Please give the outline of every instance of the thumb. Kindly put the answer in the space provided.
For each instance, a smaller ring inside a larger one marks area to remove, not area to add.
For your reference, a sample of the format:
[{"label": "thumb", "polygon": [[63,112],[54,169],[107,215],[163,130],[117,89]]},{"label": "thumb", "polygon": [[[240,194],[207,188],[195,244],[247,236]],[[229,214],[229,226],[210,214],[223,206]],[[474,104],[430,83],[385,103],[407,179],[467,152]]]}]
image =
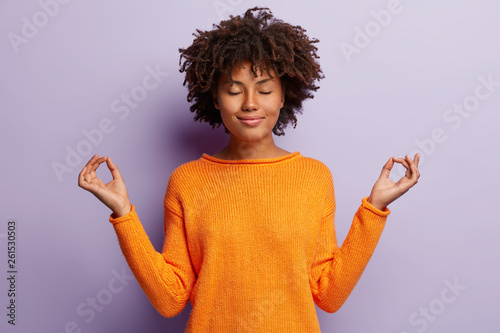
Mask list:
[{"label": "thumb", "polygon": [[108,157],[106,161],[108,167],[111,173],[114,180],[122,180],[122,177],[117,166],[113,163],[110,157]]},{"label": "thumb", "polygon": [[386,163],[383,167],[380,176],[380,178],[388,178],[392,169],[394,164],[393,157],[391,157]]}]

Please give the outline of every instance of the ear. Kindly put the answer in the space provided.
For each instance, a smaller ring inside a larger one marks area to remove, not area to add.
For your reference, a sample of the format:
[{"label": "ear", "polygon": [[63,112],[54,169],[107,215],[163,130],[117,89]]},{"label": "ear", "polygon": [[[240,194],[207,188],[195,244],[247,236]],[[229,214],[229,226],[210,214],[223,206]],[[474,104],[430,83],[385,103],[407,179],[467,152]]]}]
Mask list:
[{"label": "ear", "polygon": [[220,110],[220,109],[217,99],[217,92],[215,92],[212,94],[214,105],[214,107],[219,110]]},{"label": "ear", "polygon": [[280,109],[283,108],[285,100],[285,92],[282,86],[282,97],[281,102]]}]

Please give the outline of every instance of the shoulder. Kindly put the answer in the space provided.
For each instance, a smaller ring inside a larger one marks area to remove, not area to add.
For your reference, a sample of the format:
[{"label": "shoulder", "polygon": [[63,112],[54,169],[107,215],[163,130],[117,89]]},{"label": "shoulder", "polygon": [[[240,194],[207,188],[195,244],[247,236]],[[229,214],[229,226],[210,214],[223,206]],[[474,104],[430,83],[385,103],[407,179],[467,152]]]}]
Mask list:
[{"label": "shoulder", "polygon": [[323,188],[324,185],[328,188],[333,186],[332,174],[329,167],[323,162],[317,159],[310,157],[306,157],[302,155],[302,158],[297,159],[296,164],[298,170],[293,170],[302,174],[306,177],[308,182],[315,183],[318,188]]},{"label": "shoulder", "polygon": [[203,167],[201,160],[197,159],[198,160],[193,160],[182,164],[175,168],[172,172],[170,176],[169,182],[176,183],[180,181],[185,181],[188,179],[192,178],[198,174],[199,174]]},{"label": "shoulder", "polygon": [[322,174],[331,176],[331,172],[329,168],[326,164],[319,160],[311,157],[307,157],[303,156],[300,160],[300,162],[304,168],[306,168],[312,172],[316,172]]},{"label": "shoulder", "polygon": [[180,165],[174,169],[171,173],[169,178],[165,196],[165,200],[171,204],[174,203],[179,203],[181,199],[187,190],[193,187],[197,183],[199,183],[198,179],[203,173],[201,169],[200,160],[193,160]]}]

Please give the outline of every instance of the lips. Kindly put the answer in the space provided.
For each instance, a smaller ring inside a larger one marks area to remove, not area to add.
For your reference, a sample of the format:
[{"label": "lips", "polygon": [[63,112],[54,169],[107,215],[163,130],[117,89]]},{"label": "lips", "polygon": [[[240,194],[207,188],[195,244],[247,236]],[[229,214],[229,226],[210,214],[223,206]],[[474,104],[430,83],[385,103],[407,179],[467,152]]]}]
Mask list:
[{"label": "lips", "polygon": [[245,117],[237,117],[241,122],[242,123],[248,126],[256,126],[263,121],[264,118],[263,117],[247,116]]},{"label": "lips", "polygon": [[238,119],[245,120],[252,120],[261,119],[264,117],[249,116],[246,116],[242,117],[237,117]]}]

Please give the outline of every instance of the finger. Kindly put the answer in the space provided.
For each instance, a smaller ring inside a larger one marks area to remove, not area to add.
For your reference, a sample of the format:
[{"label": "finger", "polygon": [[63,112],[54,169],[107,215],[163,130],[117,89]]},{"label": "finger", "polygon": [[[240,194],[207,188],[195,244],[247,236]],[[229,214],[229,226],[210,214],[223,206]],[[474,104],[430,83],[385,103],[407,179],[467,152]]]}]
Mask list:
[{"label": "finger", "polygon": [[402,158],[394,158],[395,161],[402,164],[405,168],[405,175],[406,177],[410,177],[411,173],[410,168],[410,166],[406,160]]},{"label": "finger", "polygon": [[408,155],[407,156],[406,154],[404,158],[401,158],[397,161],[399,162],[406,168],[405,177],[410,178],[411,178],[412,173],[411,164],[413,163],[411,159]]},{"label": "finger", "polygon": [[420,173],[418,169],[418,156],[417,159],[415,163],[414,162],[414,167],[417,180],[420,177]]},{"label": "finger", "polygon": [[[100,158],[95,161],[91,168],[90,172],[96,173],[95,172],[97,168],[98,168],[100,164],[104,162],[107,158],[107,156],[104,156]],[[95,177],[95,174],[94,175]]]},{"label": "finger", "polygon": [[380,178],[388,178],[390,174],[390,172],[394,164],[394,159],[392,156],[386,163],[383,167],[380,176]]},{"label": "finger", "polygon": [[407,156],[410,162],[411,171],[411,175],[410,179],[414,185],[417,181],[419,176],[418,167],[417,169],[417,164],[414,160],[413,162],[409,156]]},{"label": "finger", "polygon": [[79,172],[78,181],[78,185],[83,188],[84,188],[85,185],[84,184],[85,180],[84,175],[86,174],[86,170],[87,166],[84,166],[80,173]]},{"label": "finger", "polygon": [[414,160],[416,164],[417,168],[418,166],[418,165],[420,158],[420,153],[416,153]]},{"label": "finger", "polygon": [[410,163],[410,164],[415,166],[415,168],[417,168],[420,155],[418,154],[420,153],[417,153],[414,160],[411,159],[409,155],[407,155],[407,158]]},{"label": "finger", "polygon": [[111,173],[114,180],[122,180],[122,177],[117,166],[112,162],[111,158],[108,157],[108,159],[106,161],[109,169]]},{"label": "finger", "polygon": [[409,173],[408,177],[413,180],[416,175],[416,164],[414,160],[413,161],[409,155],[406,155],[405,157],[408,161],[410,165],[409,171],[410,175]]},{"label": "finger", "polygon": [[401,158],[397,158],[395,157],[393,158],[395,162],[401,163],[404,167],[408,169],[409,167],[409,165],[407,161],[405,160],[407,159]]},{"label": "finger", "polygon": [[99,181],[99,179],[94,176],[91,175],[91,173],[87,172],[87,166],[85,166],[80,174],[79,179],[79,186],[86,190],[91,192],[94,193],[95,189],[94,177],[95,178]]},{"label": "finger", "polygon": [[[417,174],[415,170],[414,169],[410,177],[408,177],[407,180],[404,185],[407,189],[408,190],[419,181],[418,180]],[[411,167],[414,168],[414,166]]]},{"label": "finger", "polygon": [[90,173],[86,173],[84,176],[84,179],[89,185],[92,181],[93,177]]},{"label": "finger", "polygon": [[415,185],[418,181],[418,177],[419,177],[418,171],[415,166],[414,163],[411,167],[412,169],[412,173],[410,178],[411,186]]},{"label": "finger", "polygon": [[98,158],[99,157],[98,154],[95,154],[87,163],[85,166],[88,172],[91,168],[91,167],[95,162]]}]

